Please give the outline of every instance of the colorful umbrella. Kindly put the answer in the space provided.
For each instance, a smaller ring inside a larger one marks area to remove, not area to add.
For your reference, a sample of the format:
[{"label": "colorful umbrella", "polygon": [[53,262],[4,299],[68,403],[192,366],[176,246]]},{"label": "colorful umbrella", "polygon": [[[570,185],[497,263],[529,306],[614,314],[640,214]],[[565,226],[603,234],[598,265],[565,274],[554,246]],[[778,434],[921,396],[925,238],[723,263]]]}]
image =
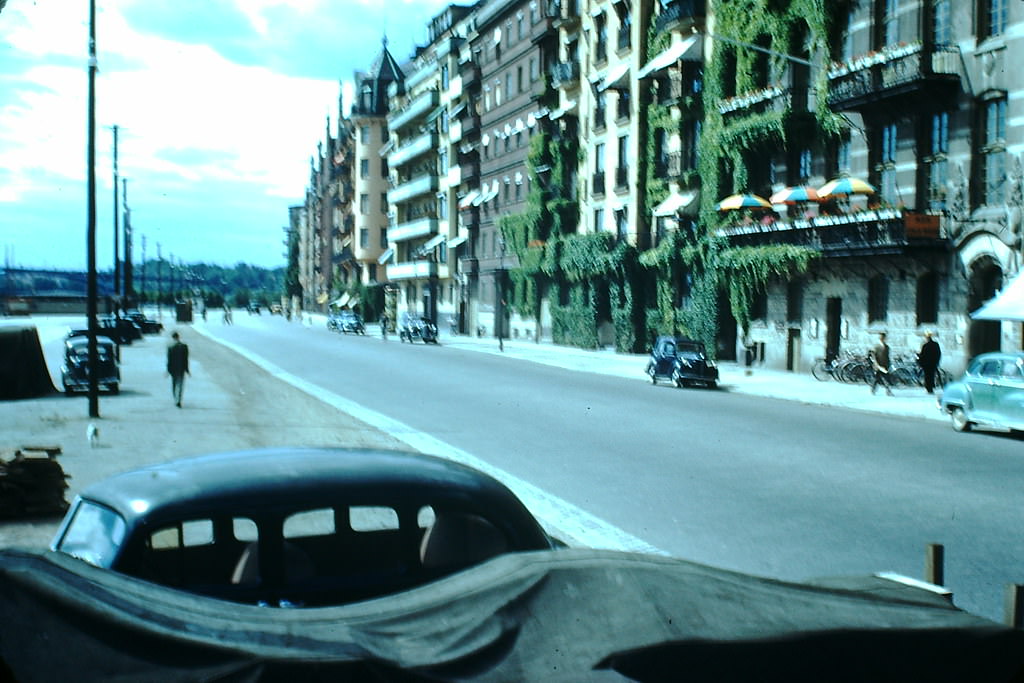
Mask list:
[{"label": "colorful umbrella", "polygon": [[821,201],[818,193],[814,188],[807,186],[797,186],[793,187],[787,187],[774,193],[770,198],[771,204],[794,204],[806,202],[814,202]]},{"label": "colorful umbrella", "polygon": [[870,195],[876,193],[876,189],[868,183],[860,179],[851,177],[832,179],[818,190],[818,194],[821,199],[838,196],[851,195]]},{"label": "colorful umbrella", "polygon": [[745,209],[771,209],[771,203],[767,200],[757,195],[749,194],[734,194],[720,201],[717,206],[718,211],[727,211]]}]

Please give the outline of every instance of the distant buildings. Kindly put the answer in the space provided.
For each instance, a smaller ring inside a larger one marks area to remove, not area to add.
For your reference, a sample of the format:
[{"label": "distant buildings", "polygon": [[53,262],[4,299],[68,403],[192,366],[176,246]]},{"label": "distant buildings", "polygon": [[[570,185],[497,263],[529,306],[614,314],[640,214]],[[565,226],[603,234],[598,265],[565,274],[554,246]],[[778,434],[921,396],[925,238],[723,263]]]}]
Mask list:
[{"label": "distant buildings", "polygon": [[[801,372],[819,357],[867,348],[883,328],[897,351],[915,351],[925,330],[936,330],[951,369],[983,350],[1022,347],[1020,324],[974,321],[968,316],[1020,267],[1024,181],[1021,101],[1024,5],[1002,1],[905,0],[869,3],[565,0],[485,0],[470,6],[453,5],[430,21],[428,43],[401,65],[384,49],[366,73],[357,74],[352,114],[327,136],[312,166],[300,252],[306,306],[324,308],[354,287],[389,286],[395,311],[414,311],[473,335],[550,339],[562,343],[642,351],[655,333],[676,332],[702,338],[726,360],[752,353],[758,362]],[[777,193],[789,187],[820,188],[836,177],[863,180],[874,193],[831,196],[827,202],[785,202]],[[718,210],[718,201],[735,193],[777,198],[772,210]]]}]

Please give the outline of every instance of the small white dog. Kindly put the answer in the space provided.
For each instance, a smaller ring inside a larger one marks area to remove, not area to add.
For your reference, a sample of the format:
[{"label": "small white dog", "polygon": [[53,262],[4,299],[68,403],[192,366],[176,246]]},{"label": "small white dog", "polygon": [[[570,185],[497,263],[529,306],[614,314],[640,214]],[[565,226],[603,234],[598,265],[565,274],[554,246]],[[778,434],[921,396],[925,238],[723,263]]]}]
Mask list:
[{"label": "small white dog", "polygon": [[99,434],[99,430],[97,426],[93,423],[89,423],[86,430],[87,439],[91,448],[95,448],[98,444]]}]

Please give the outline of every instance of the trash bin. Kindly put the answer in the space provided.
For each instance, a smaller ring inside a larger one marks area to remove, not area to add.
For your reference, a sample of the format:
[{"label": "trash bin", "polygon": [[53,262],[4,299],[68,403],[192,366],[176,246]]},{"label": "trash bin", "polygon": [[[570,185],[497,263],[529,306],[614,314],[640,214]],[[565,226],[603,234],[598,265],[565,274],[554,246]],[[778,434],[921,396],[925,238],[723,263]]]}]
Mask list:
[{"label": "trash bin", "polygon": [[192,312],[192,305],[191,301],[186,301],[184,302],[176,302],[176,320],[180,323],[191,323],[193,319]]}]

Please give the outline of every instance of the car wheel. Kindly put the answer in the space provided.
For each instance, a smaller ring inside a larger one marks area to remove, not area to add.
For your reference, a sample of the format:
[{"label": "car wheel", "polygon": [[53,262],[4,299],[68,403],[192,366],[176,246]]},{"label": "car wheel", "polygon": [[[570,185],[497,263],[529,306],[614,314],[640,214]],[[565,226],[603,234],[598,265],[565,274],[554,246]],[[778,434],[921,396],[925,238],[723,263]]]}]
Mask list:
[{"label": "car wheel", "polygon": [[967,432],[971,430],[972,424],[968,419],[962,407],[956,406],[951,410],[951,420],[953,429],[958,432]]},{"label": "car wheel", "polygon": [[652,385],[657,383],[657,379],[655,367],[653,363],[650,363],[645,371],[649,375]]},{"label": "car wheel", "polygon": [[673,371],[672,376],[672,380],[676,387],[681,388],[686,386],[686,382],[682,378],[678,372],[679,371]]},{"label": "car wheel", "polygon": [[707,388],[712,389],[718,388],[717,387],[717,382],[715,381],[708,381],[707,384]]},{"label": "car wheel", "polygon": [[119,394],[119,385],[114,385],[110,386],[109,390],[111,394],[115,395]]}]

